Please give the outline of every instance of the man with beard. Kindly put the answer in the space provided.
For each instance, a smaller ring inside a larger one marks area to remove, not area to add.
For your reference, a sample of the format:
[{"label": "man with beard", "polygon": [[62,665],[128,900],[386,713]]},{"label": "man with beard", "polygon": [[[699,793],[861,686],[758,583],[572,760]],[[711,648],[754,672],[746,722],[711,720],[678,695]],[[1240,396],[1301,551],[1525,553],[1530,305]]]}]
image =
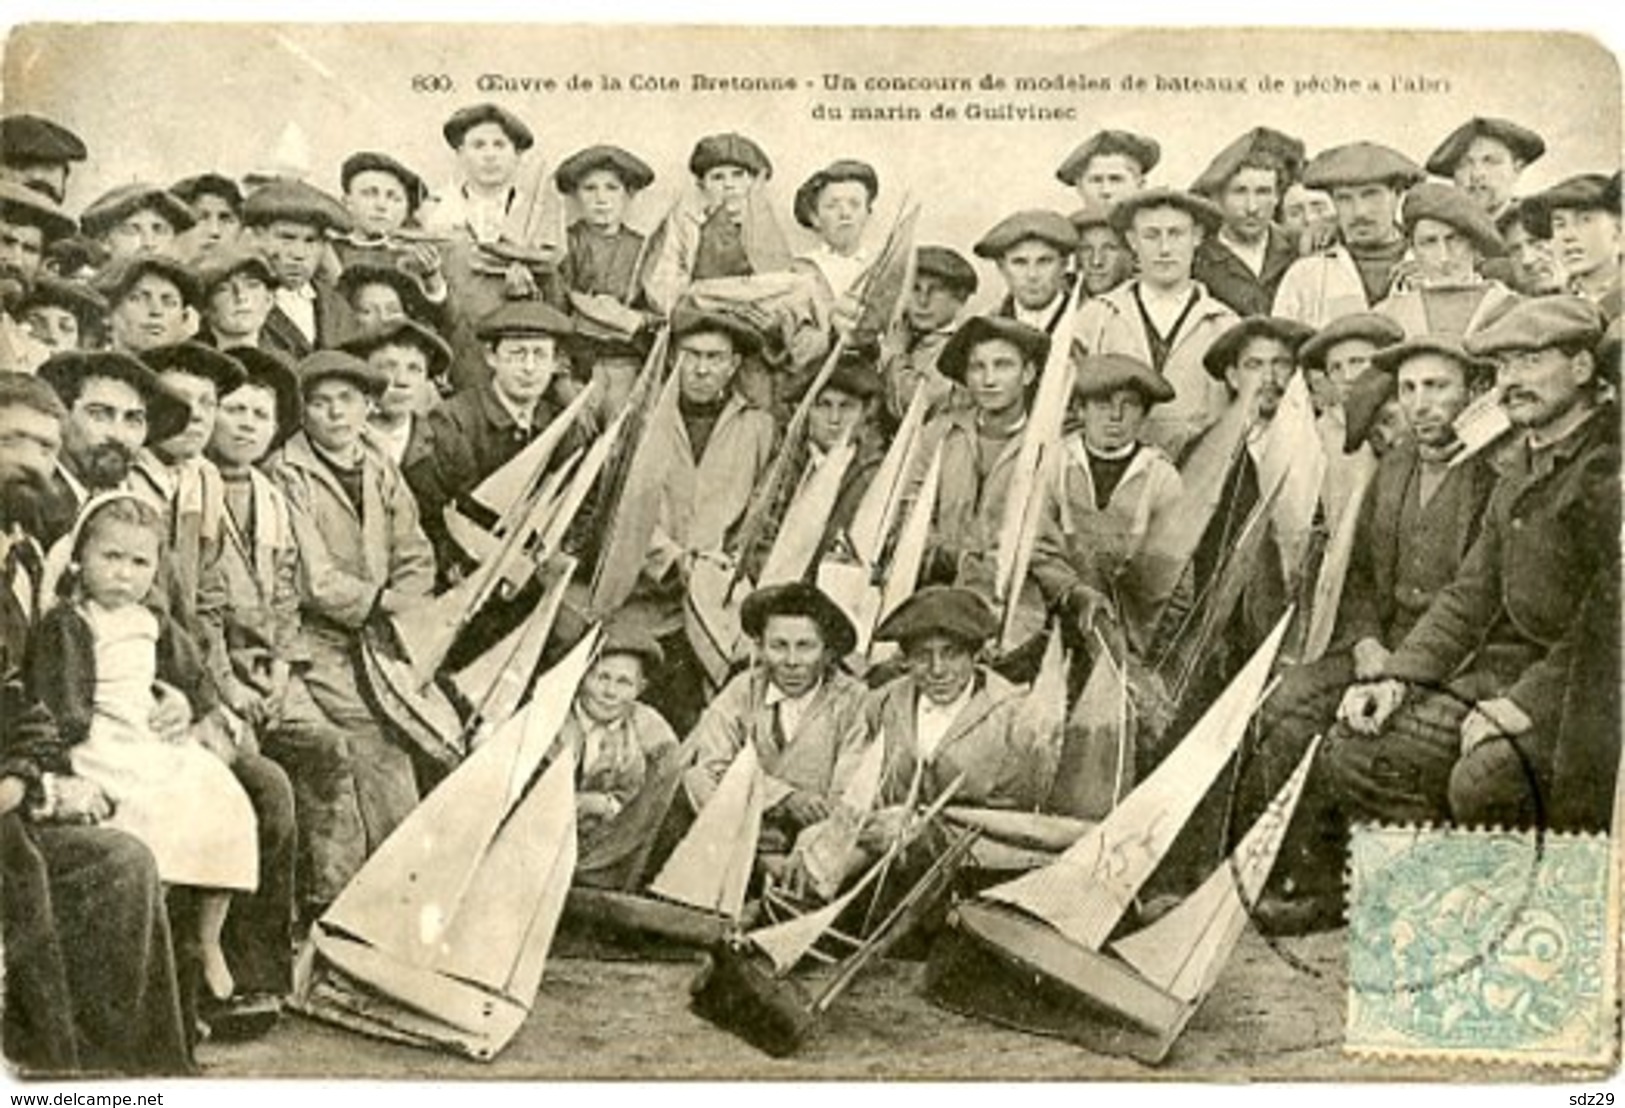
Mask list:
[{"label": "man with beard", "polygon": [[219,348],[259,347],[263,338],[265,325],[273,306],[272,291],[276,284],[276,276],[268,260],[256,251],[234,246],[214,251],[198,270],[200,300],[202,307],[203,333]]},{"label": "man with beard", "polygon": [[1305,154],[1302,141],[1265,127],[1256,127],[1225,147],[1191,187],[1192,192],[1216,202],[1224,213],[1224,221],[1217,233],[1204,239],[1197,250],[1192,274],[1213,296],[1243,316],[1267,314],[1286,270],[1299,257],[1295,243],[1273,225],[1282,195],[1302,170]]},{"label": "man with beard", "polygon": [[112,809],[100,789],[74,775],[50,714],[27,701],[17,677],[29,628],[40,607],[40,549],[34,529],[61,443],[62,404],[46,383],[17,373],[0,375],[0,657],[0,884],[4,885],[3,936],[6,988],[3,1042],[6,1058],[32,1074],[67,1076],[75,1073],[178,1074],[192,1070],[181,1014],[167,914],[154,860],[140,840],[93,824]]},{"label": "man with beard", "polygon": [[1430,174],[1451,179],[1488,218],[1498,220],[1511,204],[1519,175],[1545,153],[1546,145],[1541,136],[1533,131],[1509,120],[1491,117],[1474,117],[1453,131],[1426,160],[1425,168]]},{"label": "man with beard", "polygon": [[328,232],[346,232],[351,226],[350,216],[336,199],[301,181],[278,180],[254,192],[244,204],[244,224],[254,232],[254,241],[269,261],[278,281],[273,291],[274,304],[265,323],[260,346],[298,361],[314,350],[336,346],[354,331],[347,305],[319,271]]},{"label": "man with beard", "polygon": [[1283,277],[1274,302],[1273,314],[1319,327],[1344,314],[1365,310],[1388,295],[1408,245],[1397,223],[1399,203],[1406,190],[1423,179],[1423,171],[1397,150],[1366,142],[1358,142],[1325,150],[1310,161],[1303,174],[1303,185],[1328,192],[1336,209],[1341,241],[1295,261]]},{"label": "man with beard", "polygon": [[196,217],[186,201],[158,185],[133,183],[110,190],[88,206],[80,216],[80,227],[85,236],[103,246],[112,262],[140,255],[159,254],[176,258],[180,254],[178,236],[194,227]]},{"label": "man with beard", "polygon": [[0,371],[31,372],[49,356],[49,349],[37,339],[24,331],[20,322],[19,308],[40,273],[44,252],[53,243],[73,233],[73,222],[44,194],[10,181],[0,180]]},{"label": "man with beard", "polygon": [[1097,206],[1084,208],[1072,213],[1069,218],[1078,234],[1079,244],[1075,255],[1077,274],[1086,297],[1104,296],[1134,275],[1134,258],[1122,233],[1111,222],[1110,209]]},{"label": "man with beard", "polygon": [[1141,189],[1146,175],[1159,163],[1161,150],[1159,144],[1151,138],[1123,130],[1103,130],[1092,135],[1071,153],[1056,171],[1056,178],[1064,184],[1074,187],[1085,205],[1109,209],[1116,202]]},{"label": "man with beard", "polygon": [[200,290],[195,272],[179,262],[166,256],[151,254],[130,257],[113,263],[96,278],[93,286],[109,303],[109,327],[112,349],[133,354],[189,339],[196,333],[199,323]]},{"label": "man with beard", "polygon": [[1508,254],[1508,280],[1513,290],[1524,296],[1538,296],[1564,292],[1567,287],[1567,277],[1557,259],[1554,245],[1550,238],[1539,237],[1524,220],[1525,202],[1513,201],[1496,220],[1496,228],[1506,246]]},{"label": "man with beard", "polygon": [[1050,210],[1029,210],[1016,213],[999,222],[972,249],[977,256],[994,261],[1006,284],[1007,294],[994,315],[1015,320],[1050,335],[1066,310],[1070,285],[1066,262],[1078,246],[1077,232],[1066,218]]},{"label": "man with beard", "polygon": [[1526,225],[1536,237],[1551,239],[1568,281],[1567,290],[1598,306],[1606,322],[1620,318],[1622,310],[1622,250],[1625,246],[1621,231],[1621,175],[1581,174],[1525,200],[1522,214]]},{"label": "man with beard", "polygon": [[1504,312],[1519,297],[1503,284],[1482,274],[1484,260],[1504,256],[1505,246],[1490,219],[1461,189],[1427,181],[1414,187],[1406,196],[1402,222],[1415,260],[1415,272],[1406,283],[1376,306],[1375,310],[1396,320],[1409,336],[1429,335],[1460,336],[1472,333]]},{"label": "man with beard", "polygon": [[918,389],[926,389],[928,419],[943,412],[965,397],[956,394],[954,384],[936,369],[937,358],[956,328],[959,313],[978,287],[977,273],[968,261],[948,247],[928,245],[917,248],[914,281],[895,329],[883,338],[880,353],[880,371],[885,383],[885,417],[892,426],[903,418]]},{"label": "man with beard", "polygon": [[88,152],[82,140],[70,130],[46,118],[29,114],[0,116],[0,180],[36,189],[59,204],[63,202],[72,164],[86,160]]}]

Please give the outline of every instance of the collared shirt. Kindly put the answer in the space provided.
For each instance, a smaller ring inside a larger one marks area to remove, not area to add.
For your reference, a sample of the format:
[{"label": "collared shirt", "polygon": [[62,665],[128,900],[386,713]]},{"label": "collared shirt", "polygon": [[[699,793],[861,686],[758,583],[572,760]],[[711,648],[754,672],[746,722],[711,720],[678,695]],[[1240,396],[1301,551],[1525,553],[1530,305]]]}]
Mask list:
[{"label": "collared shirt", "polygon": [[915,714],[915,734],[918,756],[921,762],[928,763],[934,759],[943,739],[972,698],[976,683],[974,679],[968,682],[958,697],[947,705],[938,705],[922,692],[918,698]]},{"label": "collared shirt", "polygon": [[870,260],[868,252],[860,248],[851,255],[840,255],[826,243],[820,242],[816,247],[802,256],[807,261],[811,263],[820,271],[836,297],[850,292],[859,278],[868,267]]},{"label": "collared shirt", "polygon": [[517,192],[513,185],[496,197],[472,194],[465,184],[459,191],[463,200],[468,226],[476,241],[480,243],[495,242],[501,235],[503,225]]},{"label": "collared shirt", "polygon": [[1037,309],[1028,309],[1017,302],[1013,302],[1013,317],[1018,321],[1041,331],[1048,331],[1050,323],[1065,295],[1064,290],[1057,292],[1049,302]]},{"label": "collared shirt", "polygon": [[1219,242],[1251,271],[1255,277],[1262,275],[1269,244],[1269,234],[1262,235],[1256,243],[1248,244],[1230,237],[1226,229],[1221,229],[1217,237]]},{"label": "collared shirt", "polygon": [[791,697],[775,684],[769,682],[764,700],[766,706],[775,707],[780,730],[786,744],[792,742],[813,700],[822,687],[822,680],[799,697]]},{"label": "collared shirt", "polygon": [[398,465],[402,463],[412,435],[416,417],[409,414],[394,428],[378,423],[368,423],[368,433],[376,444]]},{"label": "collared shirt", "polygon": [[587,780],[597,770],[606,750],[612,747],[614,736],[625,730],[630,713],[611,723],[602,723],[592,718],[576,701],[570,709],[580,729],[581,744],[577,769],[578,780]]},{"label": "collared shirt", "polygon": [[533,431],[534,412],[532,408],[516,405],[498,388],[493,384],[491,391],[500,407],[507,412],[521,432],[528,436]]},{"label": "collared shirt", "polygon": [[274,294],[275,303],[309,342],[315,344],[317,337],[316,292],[309,283],[297,289],[291,289],[279,285]]}]

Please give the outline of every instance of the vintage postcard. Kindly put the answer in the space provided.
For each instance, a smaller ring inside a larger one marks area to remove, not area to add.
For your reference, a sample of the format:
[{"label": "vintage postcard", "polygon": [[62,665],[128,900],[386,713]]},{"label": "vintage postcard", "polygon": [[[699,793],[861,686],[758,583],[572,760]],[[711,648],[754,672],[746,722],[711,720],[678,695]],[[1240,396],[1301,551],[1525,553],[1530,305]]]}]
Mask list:
[{"label": "vintage postcard", "polygon": [[0,870],[7,1086],[113,1077],[525,1080],[809,1079],[1602,1082],[1620,1067],[1620,554],[1621,78],[1609,46],[1580,33],[1181,28],[28,22],[8,29],[0,75]]}]

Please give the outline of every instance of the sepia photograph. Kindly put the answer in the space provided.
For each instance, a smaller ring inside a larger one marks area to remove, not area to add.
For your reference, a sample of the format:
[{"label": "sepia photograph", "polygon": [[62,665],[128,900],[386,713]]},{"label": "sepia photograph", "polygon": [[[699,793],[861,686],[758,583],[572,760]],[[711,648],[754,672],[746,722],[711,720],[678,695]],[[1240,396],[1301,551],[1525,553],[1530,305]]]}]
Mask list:
[{"label": "sepia photograph", "polygon": [[170,1077],[248,1092],[269,1079],[417,1083],[485,1081],[1456,1082],[1564,1085],[1612,1105],[1621,1048],[1621,545],[1622,80],[1610,42],[1577,30],[591,23],[20,22],[5,29],[0,84],[0,1034],[7,1090],[136,1091]]}]

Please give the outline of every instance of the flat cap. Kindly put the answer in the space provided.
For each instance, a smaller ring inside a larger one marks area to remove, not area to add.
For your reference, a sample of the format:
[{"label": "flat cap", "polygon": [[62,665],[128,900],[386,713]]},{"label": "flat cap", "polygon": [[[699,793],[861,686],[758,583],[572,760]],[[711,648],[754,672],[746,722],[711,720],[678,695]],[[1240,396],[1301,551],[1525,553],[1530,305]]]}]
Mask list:
[{"label": "flat cap", "polygon": [[1307,368],[1324,369],[1326,357],[1335,346],[1348,340],[1364,340],[1379,349],[1402,341],[1406,337],[1403,327],[1390,316],[1372,312],[1358,312],[1338,317],[1317,332],[1298,349],[1299,363]]},{"label": "flat cap", "polygon": [[719,333],[731,336],[739,353],[746,354],[756,352],[764,346],[764,332],[744,311],[722,306],[701,306],[688,298],[675,305],[672,315],[671,332],[673,341],[697,333]]},{"label": "flat cap", "polygon": [[1525,299],[1515,304],[1491,324],[1466,337],[1464,345],[1471,354],[1484,357],[1508,351],[1537,350],[1555,346],[1576,344],[1594,348],[1605,331],[1605,321],[1599,309],[1588,300],[1572,295],[1554,295]]},{"label": "flat cap", "polygon": [[1258,126],[1240,136],[1221,151],[1190,187],[1191,192],[1212,198],[1216,197],[1245,162],[1251,159],[1272,159],[1280,168],[1280,189],[1284,192],[1287,185],[1295,181],[1303,170],[1306,154],[1304,143],[1298,139],[1268,127]]},{"label": "flat cap", "polygon": [[1257,337],[1267,337],[1280,341],[1295,355],[1314,333],[1312,328],[1296,320],[1279,317],[1256,315],[1243,318],[1218,336],[1203,355],[1203,366],[1211,377],[1222,380],[1227,370],[1235,364],[1247,342]]},{"label": "flat cap", "polygon": [[594,145],[575,152],[561,162],[555,171],[554,178],[557,188],[564,193],[572,193],[589,173],[604,169],[614,174],[631,193],[648,187],[655,180],[655,173],[644,161],[621,147],[610,145]]},{"label": "flat cap", "polygon": [[19,315],[32,307],[55,307],[67,311],[79,321],[81,329],[103,318],[110,309],[106,299],[89,286],[86,282],[64,278],[52,273],[41,272],[35,278],[29,291],[18,307]]},{"label": "flat cap", "polygon": [[189,204],[174,193],[158,185],[138,182],[117,187],[105,193],[87,207],[80,216],[80,227],[87,235],[102,236],[138,210],[153,210],[171,224],[178,233],[195,225],[196,218]]},{"label": "flat cap", "polygon": [[364,172],[380,172],[395,178],[400,184],[406,196],[408,214],[415,212],[428,195],[427,186],[421,177],[398,160],[386,154],[373,151],[362,151],[350,154],[341,165],[340,176],[341,190],[347,193],[354,178]]},{"label": "flat cap", "polygon": [[998,618],[986,600],[973,590],[957,586],[931,586],[918,590],[883,620],[874,632],[874,640],[906,643],[928,636],[941,635],[957,640],[975,649],[998,632]]},{"label": "flat cap", "polygon": [[1043,209],[1029,209],[1017,212],[1001,220],[974,245],[973,251],[977,256],[996,260],[1020,243],[1032,239],[1048,243],[1063,253],[1070,253],[1076,250],[1079,243],[1078,232],[1066,217],[1055,211]]},{"label": "flat cap", "polygon": [[1382,408],[1398,394],[1395,375],[1373,365],[1366,368],[1350,385],[1343,405],[1345,421],[1344,453],[1353,454],[1366,442]]},{"label": "flat cap", "polygon": [[201,305],[201,287],[195,271],[177,259],[155,254],[140,254],[117,260],[96,275],[91,285],[103,295],[111,306],[116,307],[143,276],[158,275],[174,284],[186,304],[195,308]]},{"label": "flat cap", "polygon": [[1171,207],[1187,212],[1207,234],[1215,234],[1224,223],[1224,213],[1218,206],[1203,197],[1187,192],[1166,188],[1155,188],[1137,192],[1116,202],[1110,213],[1111,224],[1122,234],[1127,234],[1137,213],[1154,208]]},{"label": "flat cap", "polygon": [[0,180],[0,221],[37,227],[47,244],[74,234],[77,225],[49,196],[32,188],[7,180]]},{"label": "flat cap", "polygon": [[1506,245],[1489,214],[1463,191],[1450,185],[1425,180],[1406,192],[1400,218],[1407,236],[1413,233],[1419,220],[1430,219],[1451,227],[1469,239],[1483,257],[1500,256],[1506,252]]},{"label": "flat cap", "polygon": [[510,300],[479,319],[476,329],[476,337],[483,342],[494,342],[504,337],[535,336],[568,336],[575,332],[575,325],[568,316],[540,300]]},{"label": "flat cap", "polygon": [[1012,318],[997,316],[974,316],[959,327],[944,346],[938,358],[937,369],[946,377],[963,385],[970,352],[978,345],[991,340],[1003,340],[1017,347],[1031,363],[1041,368],[1048,357],[1051,337],[1043,331]]},{"label": "flat cap", "polygon": [[747,635],[759,641],[764,633],[768,620],[774,616],[796,616],[810,618],[819,627],[826,646],[834,658],[843,658],[855,649],[857,638],[856,630],[851,620],[836,602],[815,586],[802,580],[759,588],[744,599],[740,612],[741,627]]},{"label": "flat cap", "polygon": [[738,133],[729,132],[706,136],[698,141],[692,151],[688,165],[691,173],[698,179],[718,166],[729,165],[741,167],[754,175],[766,179],[771,177],[772,165],[763,149],[751,139]]},{"label": "flat cap", "polygon": [[936,245],[919,246],[916,252],[915,267],[916,274],[929,274],[961,292],[963,298],[967,299],[976,292],[980,280],[970,262],[957,252],[947,247]]},{"label": "flat cap", "polygon": [[844,182],[854,182],[863,185],[871,205],[878,195],[879,187],[878,175],[872,166],[864,162],[851,159],[840,159],[813,174],[796,190],[793,205],[793,212],[798,223],[805,227],[811,228],[819,197],[823,189],[832,184]]},{"label": "flat cap", "polygon": [[206,379],[215,384],[217,396],[223,396],[240,386],[246,378],[246,371],[233,355],[194,340],[185,340],[143,351],[138,357],[160,377],[167,372],[177,372]]},{"label": "flat cap", "polygon": [[417,318],[425,311],[427,302],[423,287],[415,277],[393,264],[386,264],[381,260],[364,259],[350,262],[340,273],[336,281],[336,287],[340,295],[347,300],[352,299],[357,289],[370,284],[383,284],[395,289],[407,313]]},{"label": "flat cap", "polygon": [[275,397],[277,433],[273,440],[273,447],[298,429],[301,411],[299,381],[292,364],[281,354],[252,346],[230,348],[228,352],[242,366],[245,376],[243,384],[269,388]]},{"label": "flat cap", "polygon": [[1410,337],[1398,343],[1384,347],[1373,354],[1371,365],[1382,372],[1397,375],[1398,370],[1412,358],[1423,355],[1441,356],[1454,361],[1470,375],[1494,371],[1492,363],[1469,352],[1457,337],[1440,334],[1428,334]]},{"label": "flat cap", "polygon": [[453,356],[451,348],[438,334],[412,319],[403,317],[366,329],[341,344],[341,349],[363,359],[369,358],[373,352],[385,346],[394,345],[412,346],[422,351],[426,359],[428,375],[432,378],[441,376],[449,369]]},{"label": "flat cap", "polygon": [[1140,393],[1147,407],[1174,399],[1175,393],[1173,386],[1150,366],[1137,358],[1120,354],[1087,354],[1080,356],[1081,347],[1074,345],[1074,395],[1080,399],[1110,394],[1122,389],[1132,389]]},{"label": "flat cap", "polygon": [[605,626],[597,654],[600,659],[615,655],[631,655],[641,659],[645,674],[662,665],[665,658],[664,652],[655,636],[635,619],[612,617]]},{"label": "flat cap", "polygon": [[135,356],[111,350],[93,351],[72,350],[56,353],[40,366],[36,375],[54,388],[63,402],[71,407],[70,397],[77,395],[82,381],[93,378],[107,378],[125,382],[139,394],[146,404],[147,424],[146,443],[161,442],[184,430],[191,418],[190,405],[163,385],[156,374]]},{"label": "flat cap", "polygon": [[1550,239],[1552,235],[1552,213],[1557,210],[1604,210],[1619,215],[1621,200],[1621,174],[1616,171],[1612,176],[1596,173],[1581,174],[1567,179],[1522,201],[1522,216],[1525,227],[1538,239]]},{"label": "flat cap", "polygon": [[534,136],[530,129],[513,113],[494,103],[486,102],[465,107],[454,112],[443,125],[442,132],[447,144],[454,149],[460,148],[468,131],[481,124],[495,123],[502,129],[518,152],[522,153],[534,146]]},{"label": "flat cap", "polygon": [[1389,147],[1369,142],[1357,142],[1331,148],[1318,153],[1303,171],[1302,182],[1307,188],[1323,190],[1375,182],[1387,183],[1402,191],[1422,180],[1425,175],[1421,168],[1403,154]]},{"label": "flat cap", "polygon": [[210,252],[198,266],[197,273],[201,296],[207,298],[224,283],[234,276],[246,273],[254,276],[270,288],[277,286],[276,274],[269,260],[258,251],[238,245]]},{"label": "flat cap", "polygon": [[87,150],[82,140],[72,131],[44,117],[24,113],[0,117],[0,162],[13,165],[35,163],[51,164],[84,161],[87,157]]},{"label": "flat cap", "polygon": [[1138,165],[1142,174],[1150,172],[1160,161],[1161,145],[1149,137],[1122,130],[1102,130],[1090,136],[1071,153],[1056,170],[1056,177],[1064,184],[1074,186],[1085,173],[1091,159],[1098,155],[1118,154],[1128,157]]},{"label": "flat cap", "polygon": [[1492,139],[1504,145],[1515,158],[1527,165],[1539,159],[1547,149],[1544,139],[1534,131],[1504,118],[1486,117],[1474,117],[1454,130],[1429,156],[1424,166],[1428,172],[1442,177],[1451,177],[1474,139],[1481,137]]},{"label": "flat cap", "polygon": [[873,356],[867,353],[849,348],[844,352],[827,379],[824,388],[837,390],[857,399],[866,400],[880,395],[884,387]]},{"label": "flat cap", "polygon": [[199,198],[206,195],[214,196],[224,201],[235,212],[240,213],[244,202],[242,190],[236,181],[219,173],[207,172],[184,178],[175,182],[168,191],[194,207]]},{"label": "flat cap", "polygon": [[251,194],[244,204],[243,219],[246,226],[260,226],[281,221],[312,225],[322,229],[343,232],[352,227],[350,215],[339,200],[305,182],[291,179],[279,179],[266,184]]},{"label": "flat cap", "polygon": [[367,362],[346,351],[334,349],[322,349],[314,352],[299,362],[296,368],[301,397],[307,400],[313,387],[324,380],[337,379],[349,382],[368,394],[375,395],[382,393],[390,382],[383,373],[370,367]]},{"label": "flat cap", "polygon": [[1113,225],[1112,215],[1115,205],[1090,204],[1071,213],[1068,218],[1079,235],[1080,239],[1084,231],[1098,227],[1108,228],[1121,235],[1121,231]]}]

